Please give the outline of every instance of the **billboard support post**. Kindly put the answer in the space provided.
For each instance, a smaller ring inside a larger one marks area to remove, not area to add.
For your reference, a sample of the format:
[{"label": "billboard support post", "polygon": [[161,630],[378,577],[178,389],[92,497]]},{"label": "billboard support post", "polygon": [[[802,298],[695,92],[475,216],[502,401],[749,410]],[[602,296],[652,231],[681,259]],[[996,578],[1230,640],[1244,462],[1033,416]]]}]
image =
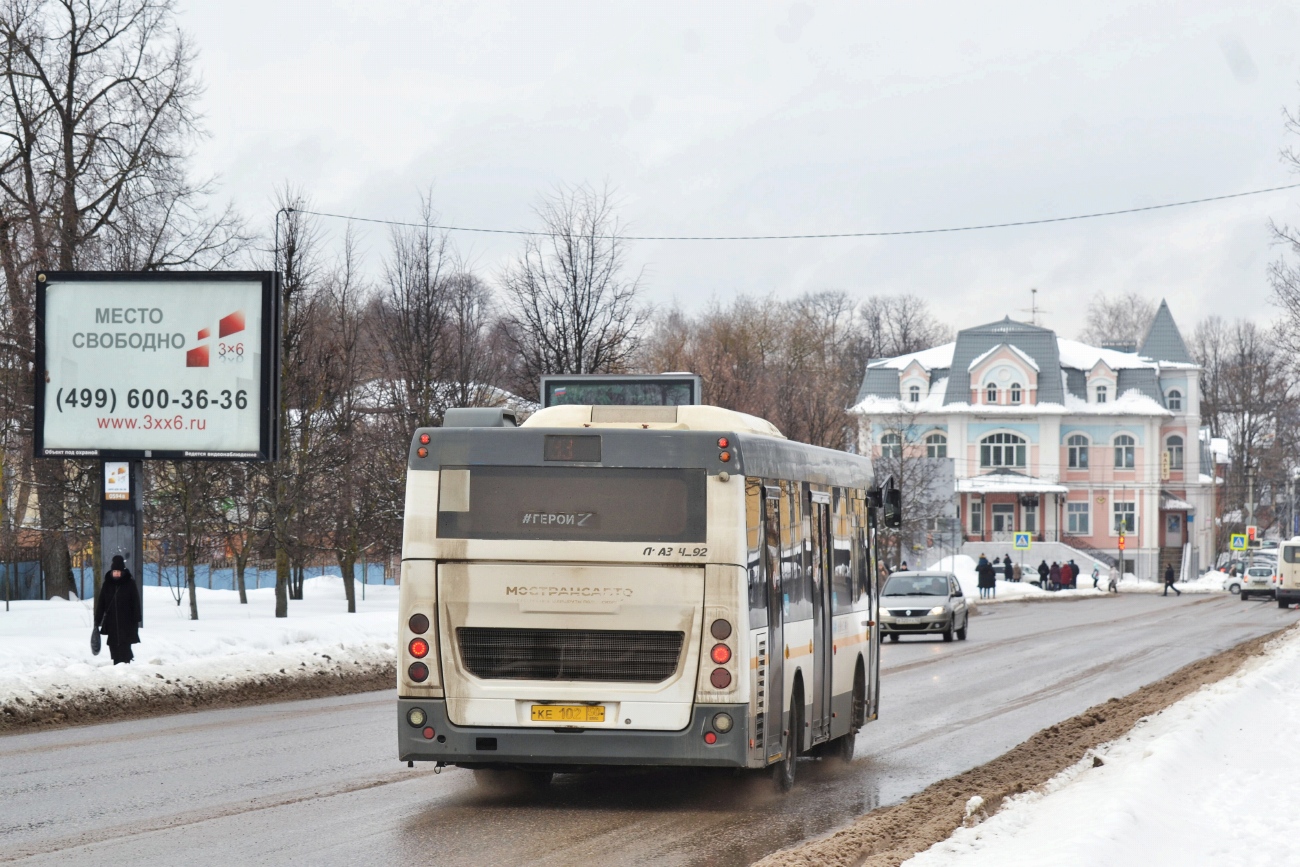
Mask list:
[{"label": "billboard support post", "polygon": [[[100,548],[103,558],[111,562],[112,556],[120,554],[136,578],[142,594],[144,583],[143,534],[143,461],[120,462],[100,461],[104,484],[104,492],[100,502]],[[120,497],[122,488],[127,488],[125,498]],[[141,606],[141,621],[139,625],[143,627],[143,606]],[[118,475],[124,468],[125,479]],[[110,487],[109,479],[115,480]]]}]

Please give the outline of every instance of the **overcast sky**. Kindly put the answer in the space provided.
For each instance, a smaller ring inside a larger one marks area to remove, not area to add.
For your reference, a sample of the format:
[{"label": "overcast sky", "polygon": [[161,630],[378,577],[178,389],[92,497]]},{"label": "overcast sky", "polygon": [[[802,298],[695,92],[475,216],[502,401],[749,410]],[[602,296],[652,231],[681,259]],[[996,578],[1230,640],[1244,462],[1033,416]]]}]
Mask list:
[{"label": "overcast sky", "polygon": [[[182,0],[181,22],[199,49],[208,139],[199,148],[200,169],[219,175],[222,192],[257,225],[269,227],[275,187],[287,181],[301,187],[321,210],[400,220],[417,216],[419,191],[430,188],[444,223],[529,229],[538,196],[560,183],[608,183],[619,191],[621,217],[639,234],[776,234],[916,229],[1061,216],[1236,192],[1300,181],[1280,163],[1286,107],[1300,107],[1300,8],[1293,2],[1148,2],[1075,4],[934,2],[702,3],[380,0]],[[1266,267],[1281,252],[1271,243],[1268,220],[1300,222],[1300,190],[1174,210],[1055,225],[905,238],[743,242],[635,242],[628,253],[652,303],[693,308],[742,292],[788,296],[821,289],[922,295],[955,328],[1022,313],[1037,286],[1045,324],[1073,337],[1093,293],[1133,289],[1168,302],[1186,332],[1205,314],[1271,318]],[[459,250],[490,277],[522,246],[518,238],[456,234]],[[371,227],[363,237],[373,268],[384,250],[385,230]]]}]

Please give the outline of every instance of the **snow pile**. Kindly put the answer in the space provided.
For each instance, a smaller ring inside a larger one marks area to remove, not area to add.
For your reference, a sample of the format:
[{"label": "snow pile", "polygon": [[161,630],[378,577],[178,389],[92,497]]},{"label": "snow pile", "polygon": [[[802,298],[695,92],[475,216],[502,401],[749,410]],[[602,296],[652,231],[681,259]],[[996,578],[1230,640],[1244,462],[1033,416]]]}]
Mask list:
[{"label": "snow pile", "polygon": [[1300,727],[1300,630],[1293,630],[1236,675],[1207,686],[1138,725],[1128,737],[1103,746],[1089,756],[1048,783],[1042,792],[1012,797],[996,815],[974,827],[957,829],[953,836],[906,862],[909,867],[1053,865],[1063,867],[1105,864],[1114,867],[1177,864],[1287,865],[1296,863],[1296,851],[1285,817],[1300,814],[1300,751],[1274,748]]},{"label": "snow pile", "polygon": [[1037,580],[1037,574],[1027,562],[1025,567],[1026,573],[1020,582],[1008,582],[1004,580],[1001,566],[996,567],[997,580],[994,598],[980,600],[976,568],[977,560],[967,555],[956,555],[942,558],[925,571],[950,571],[957,577],[967,598],[974,598],[982,604],[1030,599],[1041,600],[1064,600],[1106,595],[1104,575],[1099,590],[1092,590],[1090,574],[1079,575],[1077,590],[1048,591],[1028,582],[1032,579]]},{"label": "snow pile", "polygon": [[143,587],[144,625],[132,665],[113,666],[106,645],[97,657],[89,649],[94,603],[63,600],[13,602],[9,613],[0,610],[0,705],[76,700],[77,695],[120,693],[138,698],[151,692],[173,692],[179,684],[223,683],[229,685],[276,676],[370,670],[394,664],[398,589],[393,585],[367,586],[365,601],[357,600],[357,614],[347,614],[342,578],[336,575],[308,579],[304,584],[304,600],[289,601],[289,618],[274,618],[274,589],[249,590],[247,605],[240,605],[236,591],[197,589],[199,620],[190,621],[187,600],[179,608],[167,588]]}]

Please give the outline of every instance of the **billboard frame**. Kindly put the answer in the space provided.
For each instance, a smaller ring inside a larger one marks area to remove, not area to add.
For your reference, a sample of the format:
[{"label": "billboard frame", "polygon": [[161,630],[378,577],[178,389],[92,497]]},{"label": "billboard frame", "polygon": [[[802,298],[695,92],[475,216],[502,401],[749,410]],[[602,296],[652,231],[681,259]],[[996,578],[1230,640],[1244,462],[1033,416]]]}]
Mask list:
[{"label": "billboard frame", "polygon": [[[33,377],[34,401],[33,450],[35,458],[118,460],[209,460],[262,462],[278,460],[280,455],[281,375],[281,292],[279,273],[269,271],[152,271],[148,272],[102,271],[50,271],[39,271],[36,278],[35,345]],[[261,283],[261,329],[260,346],[263,361],[260,372],[259,445],[256,454],[197,453],[181,450],[109,449],[46,449],[44,439],[47,368],[46,318],[47,290],[50,283],[81,283],[220,283],[224,282]]]}]

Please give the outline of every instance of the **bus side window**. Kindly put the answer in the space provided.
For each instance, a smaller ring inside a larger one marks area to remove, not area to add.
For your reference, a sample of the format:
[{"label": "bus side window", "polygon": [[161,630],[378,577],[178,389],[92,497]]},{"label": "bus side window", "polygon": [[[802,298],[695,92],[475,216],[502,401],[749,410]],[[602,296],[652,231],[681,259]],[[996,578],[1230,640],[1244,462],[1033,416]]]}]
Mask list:
[{"label": "bus side window", "polygon": [[764,530],[762,521],[763,489],[761,482],[755,479],[746,479],[746,516],[748,593],[751,628],[760,628],[767,625],[767,592],[763,567]]},{"label": "bus side window", "polygon": [[833,613],[838,614],[850,612],[854,597],[854,584],[851,519],[851,502],[843,489],[835,489],[834,510],[831,517],[833,534],[832,583]]},{"label": "bus side window", "polygon": [[804,567],[804,537],[799,484],[783,481],[780,508],[782,542],[781,565],[783,614],[786,621],[797,621],[811,618],[811,603],[806,590],[807,576]]}]

